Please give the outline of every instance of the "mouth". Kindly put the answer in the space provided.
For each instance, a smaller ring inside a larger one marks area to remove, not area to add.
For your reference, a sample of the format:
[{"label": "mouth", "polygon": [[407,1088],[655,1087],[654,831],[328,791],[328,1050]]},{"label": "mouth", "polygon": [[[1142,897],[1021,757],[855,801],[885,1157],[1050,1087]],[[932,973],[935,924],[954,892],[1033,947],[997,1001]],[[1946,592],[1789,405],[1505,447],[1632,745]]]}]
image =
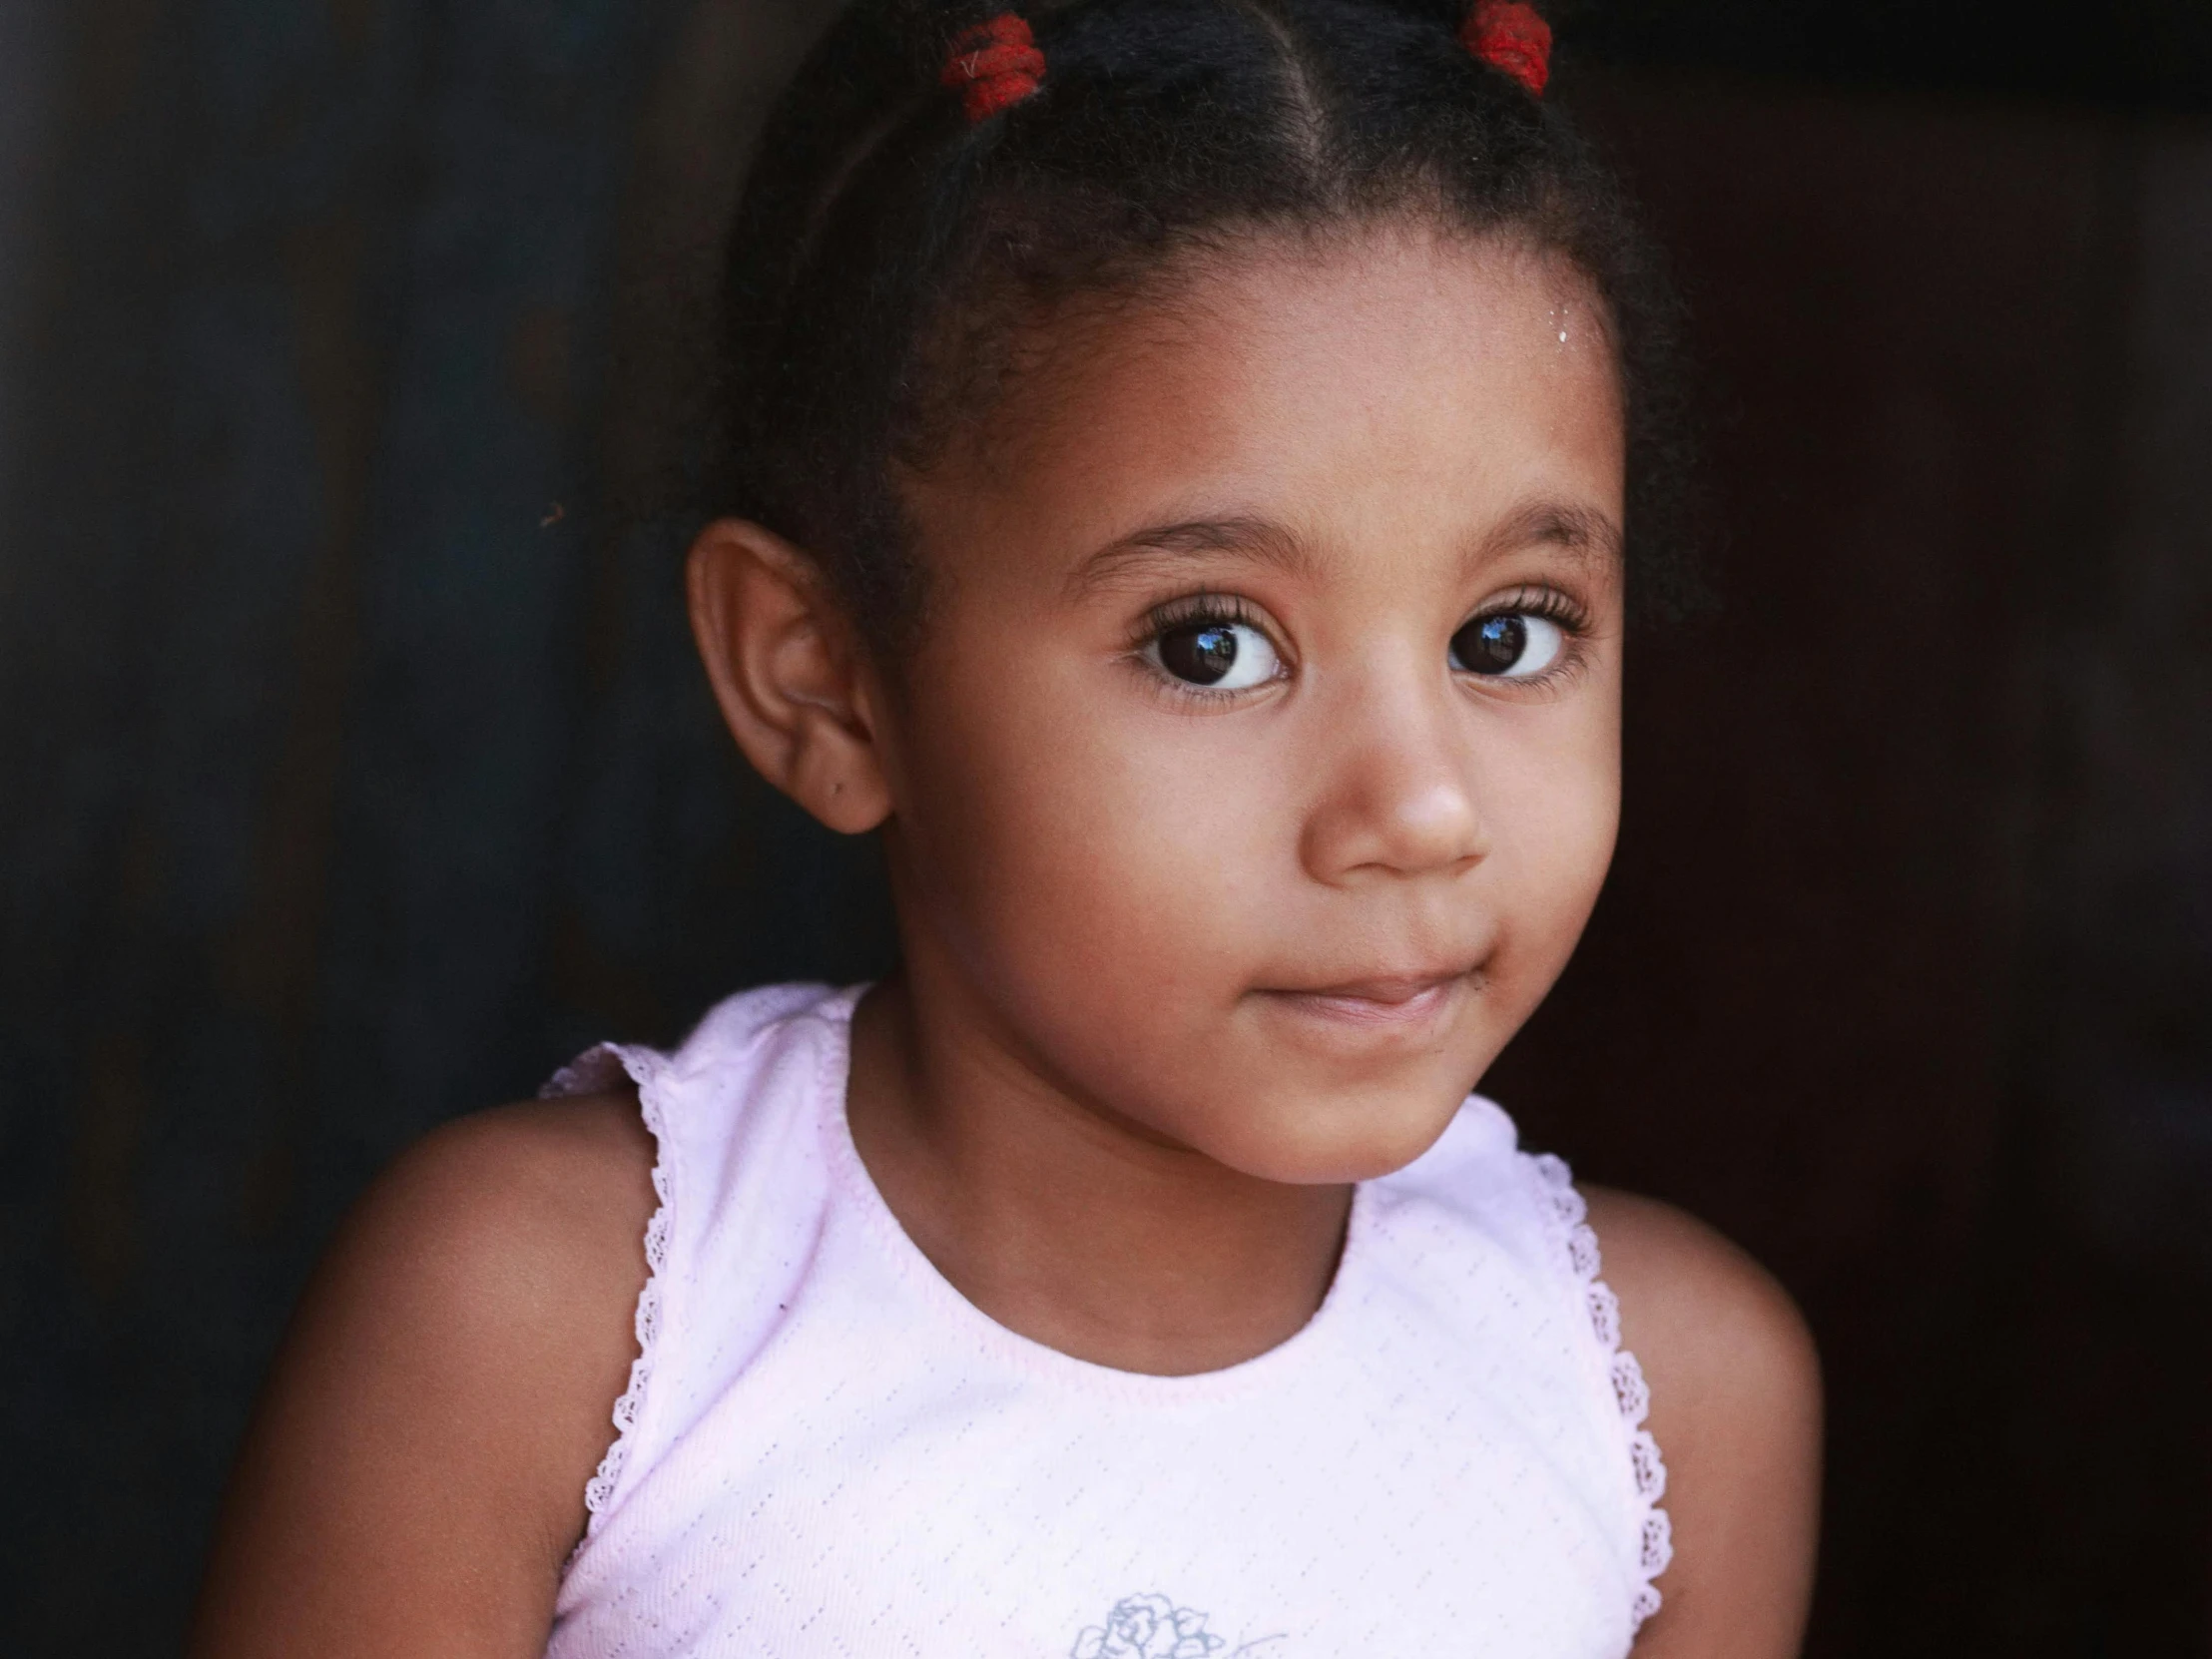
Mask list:
[{"label": "mouth", "polygon": [[1443,1013],[1462,991],[1474,989],[1480,979],[1479,969],[1470,967],[1430,974],[1377,976],[1312,988],[1263,990],[1259,994],[1285,1010],[1324,1020],[1365,1027],[1401,1028],[1424,1025]]}]

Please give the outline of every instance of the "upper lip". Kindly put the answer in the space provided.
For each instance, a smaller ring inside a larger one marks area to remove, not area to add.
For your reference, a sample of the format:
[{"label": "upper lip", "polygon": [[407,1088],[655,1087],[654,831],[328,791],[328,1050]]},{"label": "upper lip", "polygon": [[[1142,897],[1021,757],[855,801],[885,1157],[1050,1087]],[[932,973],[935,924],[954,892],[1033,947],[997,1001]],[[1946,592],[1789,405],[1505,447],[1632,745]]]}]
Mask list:
[{"label": "upper lip", "polygon": [[1441,970],[1406,974],[1380,974],[1320,985],[1281,988],[1280,994],[1365,1001],[1385,1005],[1401,1005],[1428,991],[1465,976],[1475,970],[1469,963]]}]

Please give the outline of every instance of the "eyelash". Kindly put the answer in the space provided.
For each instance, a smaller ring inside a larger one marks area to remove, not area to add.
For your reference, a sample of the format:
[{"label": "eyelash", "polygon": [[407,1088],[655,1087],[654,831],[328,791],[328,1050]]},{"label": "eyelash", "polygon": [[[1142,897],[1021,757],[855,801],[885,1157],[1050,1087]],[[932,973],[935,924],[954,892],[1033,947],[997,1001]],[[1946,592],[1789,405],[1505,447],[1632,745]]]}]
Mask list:
[{"label": "eyelash", "polygon": [[[1142,656],[1147,647],[1170,631],[1202,625],[1249,627],[1275,638],[1273,632],[1249,603],[1237,595],[1203,592],[1158,604],[1144,614],[1129,644],[1130,657],[1171,696],[1198,702],[1230,701],[1246,694],[1239,692],[1219,692],[1162,676]],[[1461,629],[1495,616],[1514,615],[1535,617],[1558,626],[1569,642],[1558,663],[1537,677],[1513,683],[1521,688],[1540,688],[1555,684],[1579,668],[1582,654],[1574,648],[1587,638],[1592,625],[1588,612],[1559,589],[1544,587],[1515,590],[1472,613],[1460,625]]]},{"label": "eyelash", "polygon": [[1187,703],[1213,704],[1231,702],[1250,694],[1239,691],[1220,691],[1184,682],[1162,673],[1145,658],[1145,650],[1167,633],[1196,626],[1244,626],[1266,635],[1275,646],[1279,656],[1287,656],[1274,630],[1247,601],[1236,595],[1202,592],[1158,604],[1142,616],[1129,645],[1129,661],[1138,666],[1163,694]]},{"label": "eyelash", "polygon": [[1511,615],[1534,617],[1557,626],[1565,637],[1565,646],[1557,663],[1534,677],[1509,683],[1517,689],[1551,687],[1575,672],[1584,661],[1579,647],[1587,638],[1593,625],[1588,611],[1568,595],[1556,588],[1522,588],[1484,606],[1460,624],[1460,630],[1493,617]]},{"label": "eyelash", "polygon": [[1141,620],[1132,643],[1132,649],[1139,649],[1171,631],[1199,625],[1244,626],[1268,631],[1255,609],[1239,596],[1209,592],[1200,592],[1163,603],[1149,610]]}]

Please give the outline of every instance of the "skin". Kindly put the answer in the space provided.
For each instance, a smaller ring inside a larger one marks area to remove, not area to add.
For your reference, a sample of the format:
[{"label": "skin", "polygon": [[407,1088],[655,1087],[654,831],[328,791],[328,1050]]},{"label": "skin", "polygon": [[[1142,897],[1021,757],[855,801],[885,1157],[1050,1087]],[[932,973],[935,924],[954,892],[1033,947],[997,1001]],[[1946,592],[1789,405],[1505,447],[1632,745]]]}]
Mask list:
[{"label": "skin", "polygon": [[[1015,1331],[1096,1363],[1160,1375],[1213,1371],[1275,1347],[1314,1315],[1340,1254],[1352,1187],[1422,1152],[1564,967],[1602,883],[1618,823],[1622,470],[1620,403],[1603,319],[1575,275],[1526,250],[1391,227],[1214,252],[1146,302],[1066,327],[989,423],[905,486],[931,581],[927,623],[910,658],[890,666],[864,649],[806,552],[747,522],[713,525],[694,549],[690,586],[699,645],[735,737],[760,771],[835,830],[882,830],[900,919],[904,967],[858,1010],[847,1107],[861,1157],[914,1242],[978,1308]],[[363,1202],[303,1305],[240,1467],[201,1614],[199,1655],[540,1653],[555,1591],[630,1359],[653,1155],[630,1100],[613,1097],[465,1119],[412,1151]],[[1801,1320],[1771,1279],[1701,1224],[1651,1201],[1593,1192],[1590,1204],[1668,1460],[1678,1555],[1638,1655],[1772,1659],[1796,1651],[1810,1586],[1818,1480],[1819,1375]],[[1189,627],[1194,606],[1243,628],[1235,690],[1199,692],[1162,669],[1160,627]],[[1471,618],[1533,616],[1541,673],[1467,673],[1452,641]]]}]

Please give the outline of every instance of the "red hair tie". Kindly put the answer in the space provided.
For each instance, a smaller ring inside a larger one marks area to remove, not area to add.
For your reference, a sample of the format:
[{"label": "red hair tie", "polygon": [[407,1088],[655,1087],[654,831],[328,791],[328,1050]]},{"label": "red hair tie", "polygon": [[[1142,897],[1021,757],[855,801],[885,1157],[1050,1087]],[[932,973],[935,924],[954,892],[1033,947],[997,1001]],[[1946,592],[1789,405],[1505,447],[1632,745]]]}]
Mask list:
[{"label": "red hair tie", "polygon": [[1548,82],[1553,31],[1533,7],[1518,0],[1478,0],[1459,33],[1462,41],[1472,56],[1512,77],[1540,99]]},{"label": "red hair tie", "polygon": [[964,115],[972,126],[1036,93],[1047,63],[1035,44],[1030,24],[1011,11],[962,31],[952,42],[951,53],[939,77],[943,86],[962,92]]}]

